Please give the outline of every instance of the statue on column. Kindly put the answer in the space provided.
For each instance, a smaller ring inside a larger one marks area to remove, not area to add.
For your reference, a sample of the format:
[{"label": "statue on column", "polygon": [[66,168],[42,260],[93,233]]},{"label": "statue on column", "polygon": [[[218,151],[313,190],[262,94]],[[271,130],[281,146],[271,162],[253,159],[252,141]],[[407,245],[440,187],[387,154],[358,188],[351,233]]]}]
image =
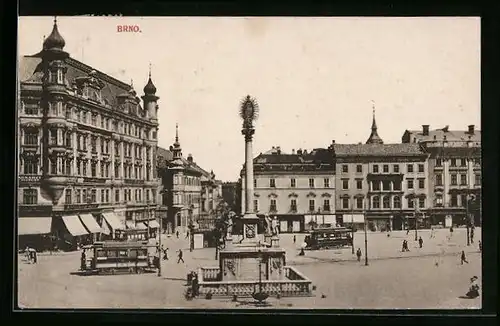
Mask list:
[{"label": "statue on column", "polygon": [[274,216],[273,220],[272,221],[272,235],[275,236],[279,235],[279,229],[277,216]]},{"label": "statue on column", "polygon": [[273,227],[272,220],[268,214],[265,215],[266,230],[266,234],[268,235],[272,235],[273,233]]},{"label": "statue on column", "polygon": [[231,237],[232,236],[233,226],[233,218],[235,214],[234,212],[230,212],[228,215],[226,223],[227,231],[227,237]]}]

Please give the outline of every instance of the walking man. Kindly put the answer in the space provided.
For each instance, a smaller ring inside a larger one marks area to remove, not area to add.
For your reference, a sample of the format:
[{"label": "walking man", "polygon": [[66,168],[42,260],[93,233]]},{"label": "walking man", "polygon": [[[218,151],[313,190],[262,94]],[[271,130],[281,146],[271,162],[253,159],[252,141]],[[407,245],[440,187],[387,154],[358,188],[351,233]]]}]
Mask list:
[{"label": "walking man", "polygon": [[478,244],[479,246],[479,250],[481,253],[482,249],[482,244],[480,240]]},{"label": "walking man", "polygon": [[296,237],[294,234],[293,238],[293,242],[295,245],[296,241]]},{"label": "walking man", "polygon": [[176,234],[177,240],[179,237],[179,232],[177,229]]},{"label": "walking man", "polygon": [[465,252],[462,250],[461,257],[461,264],[462,266],[464,262],[468,264],[469,263],[466,258]]},{"label": "walking man", "polygon": [[167,249],[163,249],[163,260],[168,260],[168,249],[170,248],[165,248]]},{"label": "walking man", "polygon": [[422,248],[423,244],[423,240],[422,237],[419,237],[418,241],[419,243],[419,248]]},{"label": "walking man", "polygon": [[181,261],[184,263],[183,257],[183,253],[181,249],[179,249],[178,258],[177,264],[178,263]]},{"label": "walking man", "polygon": [[360,262],[362,254],[361,250],[362,249],[358,248],[356,254],[358,263],[359,262]]},{"label": "walking man", "polygon": [[470,242],[473,243],[474,243],[474,227],[472,227],[470,231]]}]

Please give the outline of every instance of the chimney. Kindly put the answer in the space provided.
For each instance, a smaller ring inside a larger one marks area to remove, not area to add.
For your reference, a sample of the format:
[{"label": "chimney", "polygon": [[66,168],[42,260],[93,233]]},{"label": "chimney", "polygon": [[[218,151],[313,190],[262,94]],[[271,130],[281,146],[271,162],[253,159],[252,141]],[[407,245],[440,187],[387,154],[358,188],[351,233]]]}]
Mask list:
[{"label": "chimney", "polygon": [[277,146],[276,148],[278,156],[279,155],[281,154],[281,150],[280,146]]},{"label": "chimney", "polygon": [[302,155],[302,149],[299,148],[297,151],[297,155]]},{"label": "chimney", "polygon": [[472,135],[473,133],[474,135],[475,129],[475,125],[468,125],[468,133]]},{"label": "chimney", "polygon": [[333,146],[335,144],[335,140],[333,140],[331,142]]},{"label": "chimney", "polygon": [[423,134],[424,136],[428,136],[429,134],[429,125],[422,125]]},{"label": "chimney", "polygon": [[169,150],[172,151],[173,150],[173,146],[169,146]]},{"label": "chimney", "polygon": [[295,155],[295,149],[292,149],[292,155]]},{"label": "chimney", "polygon": [[304,149],[303,151],[303,155],[307,155],[307,149]]},{"label": "chimney", "polygon": [[193,162],[193,159],[192,154],[188,154],[187,160],[191,163]]}]

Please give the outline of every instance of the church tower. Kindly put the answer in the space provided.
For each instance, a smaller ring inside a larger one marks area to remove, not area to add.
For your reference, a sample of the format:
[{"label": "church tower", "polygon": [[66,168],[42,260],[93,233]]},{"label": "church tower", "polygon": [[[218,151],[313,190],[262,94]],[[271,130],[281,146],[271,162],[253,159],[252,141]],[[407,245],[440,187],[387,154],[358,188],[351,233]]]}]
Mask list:
[{"label": "church tower", "polygon": [[378,134],[377,129],[378,129],[377,126],[375,116],[375,107],[373,103],[373,118],[371,130],[371,133],[366,143],[367,144],[383,144],[383,141]]}]

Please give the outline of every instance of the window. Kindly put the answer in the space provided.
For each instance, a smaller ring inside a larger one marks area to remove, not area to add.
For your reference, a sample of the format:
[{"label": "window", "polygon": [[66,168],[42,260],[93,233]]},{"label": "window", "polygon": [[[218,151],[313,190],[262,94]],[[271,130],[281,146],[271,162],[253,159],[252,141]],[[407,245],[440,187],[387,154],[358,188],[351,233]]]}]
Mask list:
[{"label": "window", "polygon": [[76,189],[75,192],[75,201],[77,204],[81,203],[81,194],[80,189]]},{"label": "window", "polygon": [[258,212],[259,211],[258,208],[258,200],[254,200],[253,203],[254,207],[252,208],[254,208],[254,212]]},{"label": "window", "polygon": [[356,172],[358,173],[362,173],[362,169],[363,171],[362,166],[363,165],[357,165],[356,168]]},{"label": "window", "polygon": [[467,175],[465,174],[461,174],[460,177],[460,184],[462,185],[466,185],[467,183]]},{"label": "window", "polygon": [[50,145],[57,145],[57,130],[55,129],[51,129],[50,132]]},{"label": "window", "polygon": [[290,184],[291,188],[295,188],[296,186],[296,180],[297,179],[294,178],[290,179]]},{"label": "window", "polygon": [[101,199],[101,203],[104,203],[105,201],[105,190],[103,189],[100,190],[101,196],[100,195]]},{"label": "window", "polygon": [[119,144],[120,143],[116,142],[114,144],[114,154],[116,157],[120,156],[119,151]]},{"label": "window", "polygon": [[270,202],[270,211],[275,212],[277,211],[276,202],[276,200],[275,199],[271,199]]},{"label": "window", "polygon": [[291,199],[290,205],[291,211],[297,212],[295,211],[297,211],[297,203],[296,199]]},{"label": "window", "polygon": [[401,182],[397,181],[393,181],[393,190],[400,191],[402,187]]},{"label": "window", "polygon": [[380,198],[378,196],[374,196],[373,199],[373,208],[378,209],[380,208]]},{"label": "window", "polygon": [[389,171],[389,165],[385,164],[383,166],[383,171],[384,173],[388,173]]},{"label": "window", "polygon": [[362,180],[356,180],[356,187],[358,190],[362,189]]},{"label": "window", "polygon": [[378,173],[379,171],[379,166],[377,165],[373,165],[373,173]]},{"label": "window", "polygon": [[71,175],[72,173],[72,163],[71,165],[72,161],[70,159],[66,159],[65,164],[65,174],[67,175]]},{"label": "window", "polygon": [[330,209],[330,200],[328,199],[324,199],[323,204],[323,211],[328,211],[329,213]]},{"label": "window", "polygon": [[271,178],[270,181],[270,187],[274,188],[275,186],[275,179]]},{"label": "window", "polygon": [[22,103],[22,106],[24,106],[24,113],[27,115],[38,115],[39,109],[38,111],[38,106],[34,105],[24,105],[24,103]]},{"label": "window", "polygon": [[57,83],[60,84],[64,84],[63,75],[63,74],[62,70],[58,69],[60,70],[57,70]]},{"label": "window", "polygon": [[424,164],[418,164],[418,172],[422,173],[425,172]]},{"label": "window", "polygon": [[384,196],[382,201],[383,205],[384,210],[385,209],[390,208],[390,200],[389,196]]},{"label": "window", "polygon": [[459,159],[452,159],[451,158],[450,163],[452,167],[456,167],[457,165],[457,160]]},{"label": "window", "polygon": [[27,145],[38,145],[38,130],[24,130],[24,144]]},{"label": "window", "polygon": [[324,188],[329,188],[330,186],[330,182],[329,178],[324,178]]},{"label": "window", "polygon": [[38,174],[38,163],[36,160],[28,159],[24,159],[23,162],[24,163],[23,170],[24,174]]},{"label": "window", "polygon": [[452,194],[450,200],[450,206],[453,207],[457,207],[458,205],[458,196],[456,194]]},{"label": "window", "polygon": [[57,174],[58,170],[57,172],[57,163],[56,158],[51,158],[50,161],[50,173],[53,174]]},{"label": "window", "polygon": [[442,160],[443,159],[436,159],[436,166],[441,167],[443,163]]},{"label": "window", "polygon": [[373,181],[371,182],[372,184],[372,190],[375,191],[380,191],[380,182],[378,181]]},{"label": "window", "polygon": [[401,198],[398,196],[394,196],[393,201],[393,206],[394,208],[399,209],[401,208]]},{"label": "window", "polygon": [[481,185],[481,175],[479,174],[475,174],[474,177],[474,185]]},{"label": "window", "polygon": [[82,167],[83,176],[87,176],[87,163],[88,162],[84,161],[82,162],[82,166],[83,168]]},{"label": "window", "polygon": [[420,208],[424,208],[425,206],[425,198],[421,197],[420,197],[418,201],[419,201],[419,206]]},{"label": "window", "polygon": [[315,183],[313,178],[310,178],[309,181],[309,186],[310,188],[314,188],[315,187]]},{"label": "window", "polygon": [[114,174],[115,178],[119,178],[120,166],[120,164],[116,163],[115,162],[114,170]]},{"label": "window", "polygon": [[462,166],[466,166],[467,164],[467,160],[465,158],[461,158],[463,159],[460,159],[460,165]]},{"label": "window", "polygon": [[451,185],[457,185],[457,174],[451,174]]},{"label": "window", "polygon": [[347,190],[349,187],[349,181],[348,179],[344,179],[343,181],[342,179],[342,188],[343,190]]},{"label": "window", "polygon": [[409,209],[414,208],[414,199],[412,198],[408,198],[407,200],[408,206]]},{"label": "window", "polygon": [[97,126],[97,114],[92,114],[91,117],[91,123],[93,126]]},{"label": "window", "polygon": [[96,172],[97,168],[97,164],[96,162],[92,162],[91,165],[91,175],[92,177],[96,177],[97,171]]},{"label": "window", "polygon": [[315,201],[314,199],[310,199],[309,202],[309,211],[311,212],[315,211]]},{"label": "window", "polygon": [[407,179],[407,189],[414,189],[414,180],[412,179]]},{"label": "window", "polygon": [[153,203],[156,203],[156,190],[154,189],[152,189],[152,199]]},{"label": "window", "polygon": [[443,206],[443,200],[442,195],[436,195],[436,201],[435,199],[436,205],[437,206]]},{"label": "window", "polygon": [[67,148],[71,148],[72,146],[72,133],[68,131],[65,134],[65,145]]},{"label": "window", "polygon": [[97,193],[96,189],[92,189],[91,192],[91,202],[93,203],[97,202]]},{"label": "window", "polygon": [[120,202],[120,192],[117,188],[115,191],[115,202]]},{"label": "window", "polygon": [[110,193],[109,189],[106,189],[105,202],[109,202]]},{"label": "window", "polygon": [[399,173],[399,165],[395,164],[394,166],[393,164],[393,172],[395,173]]},{"label": "window", "polygon": [[389,191],[391,190],[390,181],[386,180],[383,180],[382,183],[382,187],[384,188],[381,188],[385,191]]},{"label": "window", "polygon": [[254,188],[257,188],[257,181],[255,178],[253,181],[254,184]]},{"label": "window", "polygon": [[87,191],[88,190],[84,189],[82,191],[82,202],[86,203],[90,200],[89,199],[87,196]]},{"label": "window", "polygon": [[443,175],[441,174],[436,174],[435,177],[436,186],[442,186],[443,184]]},{"label": "window", "polygon": [[363,198],[361,197],[357,197],[356,200],[356,208],[359,209],[363,209]]},{"label": "window", "polygon": [[419,189],[424,189],[425,187],[425,179],[421,178],[419,178],[418,181],[418,185]]},{"label": "window", "polygon": [[413,173],[414,171],[413,167],[414,168],[413,164],[407,164],[407,172],[409,173]]},{"label": "window", "polygon": [[87,113],[88,112],[84,111],[82,113],[82,123],[87,123]]},{"label": "window", "polygon": [[342,172],[344,173],[348,173],[348,165],[344,165],[346,164],[342,165]]},{"label": "window", "polygon": [[349,209],[349,198],[345,197],[344,197],[340,200],[342,200],[342,208],[345,209]]},{"label": "window", "polygon": [[478,166],[481,165],[481,161],[480,158],[474,158],[473,162],[474,160],[474,165]]},{"label": "window", "polygon": [[91,149],[92,153],[97,153],[97,137],[92,136],[91,141]]},{"label": "window", "polygon": [[23,192],[23,204],[32,205],[33,205],[37,204],[38,194],[37,190],[35,189],[24,189]]}]

